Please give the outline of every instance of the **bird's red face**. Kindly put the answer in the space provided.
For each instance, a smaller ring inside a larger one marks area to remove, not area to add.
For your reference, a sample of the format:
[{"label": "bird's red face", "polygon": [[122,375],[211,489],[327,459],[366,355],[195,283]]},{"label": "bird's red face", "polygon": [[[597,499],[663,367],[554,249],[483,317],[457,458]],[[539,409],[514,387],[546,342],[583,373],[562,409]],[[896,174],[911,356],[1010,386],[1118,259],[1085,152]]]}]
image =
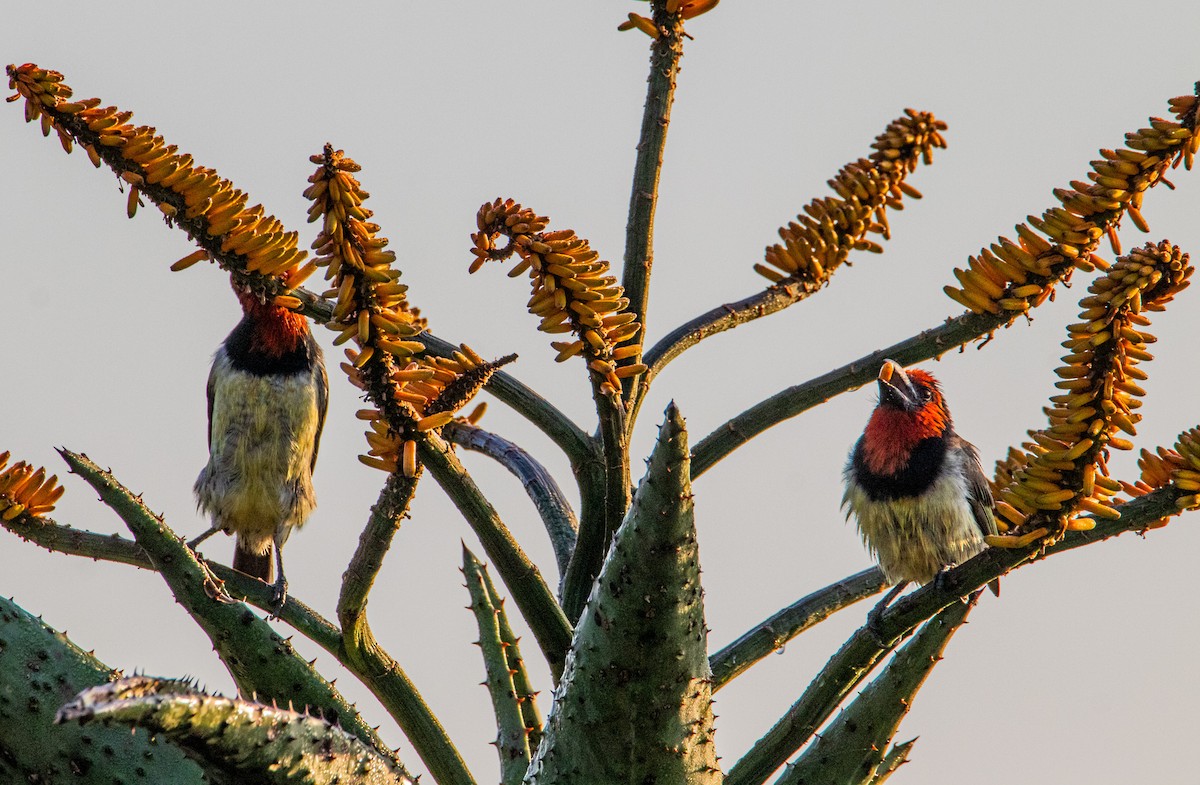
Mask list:
[{"label": "bird's red face", "polygon": [[878,381],[880,395],[879,402],[865,430],[863,448],[867,467],[874,473],[882,475],[895,475],[905,468],[915,446],[924,439],[942,436],[950,427],[951,419],[939,386],[935,378],[924,370],[915,369],[907,372],[894,361],[887,360],[881,368]]},{"label": "bird's red face", "polygon": [[254,326],[253,344],[257,350],[266,355],[278,357],[294,351],[309,332],[307,318],[302,315],[268,302],[262,302],[251,292],[238,291],[238,297],[246,316]]}]

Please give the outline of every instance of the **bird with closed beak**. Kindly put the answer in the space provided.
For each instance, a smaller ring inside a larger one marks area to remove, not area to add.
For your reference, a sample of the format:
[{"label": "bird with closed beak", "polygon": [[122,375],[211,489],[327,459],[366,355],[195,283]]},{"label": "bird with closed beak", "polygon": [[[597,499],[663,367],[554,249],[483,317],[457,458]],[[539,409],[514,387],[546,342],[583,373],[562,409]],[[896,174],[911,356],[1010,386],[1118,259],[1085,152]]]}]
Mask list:
[{"label": "bird with closed beak", "polygon": [[272,550],[278,574],[274,582],[273,602],[277,611],[285,603],[287,587],[282,560],[282,548],[292,530],[303,525],[316,505],[312,476],[328,404],[328,380],[320,347],[309,330],[307,318],[244,290],[238,292],[244,316],[216,352],[207,383],[209,461],[200,473],[194,488],[199,508],[211,517],[212,527],[189,544],[193,547],[219,530],[236,536],[233,568],[271,584],[272,578]]},{"label": "bird with closed beak", "polygon": [[[984,536],[997,534],[992,496],[975,447],[957,434],[939,384],[931,374],[917,368],[906,372],[897,362],[885,360],[878,375],[879,403],[851,453],[845,471],[844,509],[854,517],[865,545],[876,558],[888,583],[896,585],[868,615],[868,627],[877,635],[880,614],[908,582],[925,584],[938,578],[942,572],[971,558],[986,548]],[[990,585],[998,595],[998,580]]]}]

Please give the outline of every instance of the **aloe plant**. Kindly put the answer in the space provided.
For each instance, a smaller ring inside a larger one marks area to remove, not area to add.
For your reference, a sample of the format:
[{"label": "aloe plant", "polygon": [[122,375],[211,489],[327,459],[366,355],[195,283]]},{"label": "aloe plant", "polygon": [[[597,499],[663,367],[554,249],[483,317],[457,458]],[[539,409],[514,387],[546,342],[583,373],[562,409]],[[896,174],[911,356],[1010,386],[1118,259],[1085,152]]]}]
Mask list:
[{"label": "aloe plant", "polygon": [[[1015,568],[1128,531],[1147,532],[1200,503],[1200,430],[1185,431],[1173,446],[1143,452],[1137,478],[1110,468],[1110,456],[1134,446],[1150,344],[1149,319],[1187,286],[1192,267],[1185,251],[1165,240],[1121,253],[1118,230],[1123,219],[1144,228],[1143,204],[1177,165],[1189,169],[1200,143],[1194,94],[1169,100],[1170,119],[1153,118],[1052,194],[1056,202],[947,273],[946,291],[960,314],[822,375],[779,391],[692,440],[680,406],[669,405],[642,474],[634,429],[667,364],[713,336],[818,296],[855,257],[883,252],[895,211],[922,197],[911,181],[947,143],[948,125],[927,111],[905,110],[829,180],[831,193],[808,202],[753,265],[767,285],[647,339],[657,192],[682,54],[714,0],[652,0],[620,28],[649,38],[650,68],[621,264],[609,263],[587,238],[511,198],[489,198],[463,227],[463,268],[478,275],[529,278],[529,307],[561,363],[585,373],[596,422],[579,425],[559,396],[527,387],[511,354],[489,360],[465,343],[472,324],[429,323],[399,275],[407,260],[391,250],[361,182],[371,175],[333,142],[313,152],[306,190],[313,230],[304,236],[251,202],[249,195],[119,109],[75,96],[63,74],[35,64],[8,65],[7,75],[26,120],[120,177],[130,218],[151,205],[197,248],[171,266],[177,272],[210,261],[241,288],[325,324],[346,349],[345,380],[367,403],[357,414],[367,425],[363,464],[383,472],[379,497],[357,512],[365,522],[329,619],[297,597],[274,609],[270,587],[195,553],[146,499],[80,452],[60,450],[66,463],[128,527],[133,539],[74,528],[50,516],[65,488],[43,468],[0,458],[0,520],[8,531],[46,549],[153,570],[210,641],[241,695],[223,698],[177,675],[123,677],[11,602],[0,603],[0,775],[46,782],[410,782],[410,768],[329,679],[253,608],[269,613],[339,662],[375,697],[435,782],[462,785],[478,781],[458,745],[404,668],[407,647],[383,644],[378,577],[419,492],[434,482],[448,495],[480,546],[482,558],[464,545],[462,569],[497,731],[493,739],[503,783],[663,783],[882,782],[913,755],[913,741],[896,741],[899,724],[985,585]],[[1085,275],[1091,275],[1043,421],[996,466],[994,488],[1004,532],[980,555],[890,606],[874,631],[857,630],[809,684],[779,684],[794,704],[737,760],[719,759],[713,695],[808,629],[886,587],[874,568],[807,593],[718,651],[710,651],[693,483],[759,434],[871,380],[885,357],[910,365],[974,343],[981,348]],[[464,452],[478,452],[520,479],[554,559],[539,565],[461,460]],[[523,446],[489,429],[473,399],[482,390],[542,431],[543,447]],[[557,478],[539,452],[553,448],[572,475]],[[323,292],[303,287],[318,272],[329,283]],[[427,592],[462,592],[448,585],[420,587]]]}]

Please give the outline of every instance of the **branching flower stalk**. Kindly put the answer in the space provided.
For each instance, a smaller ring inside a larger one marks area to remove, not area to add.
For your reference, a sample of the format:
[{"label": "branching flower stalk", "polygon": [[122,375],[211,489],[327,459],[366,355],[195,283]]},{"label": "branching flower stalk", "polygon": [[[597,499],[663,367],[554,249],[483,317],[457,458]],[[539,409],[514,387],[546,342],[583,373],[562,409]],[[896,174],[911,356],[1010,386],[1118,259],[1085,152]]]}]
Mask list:
[{"label": "branching flower stalk", "polygon": [[311,158],[318,166],[304,195],[313,202],[309,210],[310,221],[323,220],[323,227],[313,245],[318,255],[316,261],[334,287],[326,295],[337,301],[326,327],[339,333],[334,345],[354,340],[358,348],[346,350],[349,362],[341,365],[354,385],[365,391],[377,408],[358,412],[370,425],[367,435],[370,453],[359,458],[368,466],[414,478],[418,473],[416,441],[425,433],[449,423],[456,410],[467,403],[497,368],[516,357],[489,364],[465,346],[453,358],[423,357],[424,344],[415,339],[427,323],[406,299],[407,285],[399,283],[400,271],[392,267],[396,253],[386,249],[389,240],[378,235],[380,226],[369,221],[373,213],[362,204],[369,197],[353,174],[362,167],[327,143],[322,153]]},{"label": "branching flower stalk", "polygon": [[[571,229],[546,232],[550,220],[508,199],[483,204],[477,215],[477,232],[472,235],[474,260],[469,272],[477,272],[487,261],[510,259],[514,253],[521,259],[508,273],[511,278],[529,272],[532,292],[527,308],[541,319],[539,329],[552,335],[571,334],[571,339],[551,342],[560,363],[579,354],[587,363],[599,419],[604,465],[604,502],[602,510],[588,503],[594,489],[581,488],[585,500],[578,544],[564,588],[563,606],[571,620],[578,616],[609,542],[628,508],[631,499],[628,451],[627,415],[621,396],[621,381],[646,371],[639,361],[641,325],[605,260]],[[508,239],[502,248],[495,243],[501,235]]]},{"label": "branching flower stalk", "polygon": [[766,248],[765,263],[757,263],[753,268],[772,283],[767,289],[737,302],[724,304],[679,326],[645,352],[646,374],[639,378],[639,400],[643,399],[652,381],[670,361],[706,338],[789,307],[827,286],[833,274],[856,249],[881,254],[883,247],[868,238],[872,233],[890,239],[887,209],[903,209],[902,197],[920,198],[921,194],[905,180],[920,162],[931,163],[933,149],[947,146],[941,133],[947,125],[929,113],[906,108],[905,115],[891,122],[875,139],[871,155],[846,165],[828,183],[838,196],[817,198],[805,206],[796,219],[778,230],[782,242]]},{"label": "branching flower stalk", "polygon": [[[699,476],[754,436],[834,396],[869,382],[885,357],[909,365],[932,358],[1012,324],[1017,317],[1049,298],[1054,285],[1068,278],[1076,267],[1106,267],[1108,263],[1094,254],[1106,234],[1115,239],[1115,229],[1128,207],[1139,208],[1145,190],[1163,181],[1162,172],[1179,164],[1190,167],[1200,143],[1194,129],[1200,105],[1194,96],[1182,96],[1169,100],[1179,122],[1151,118],[1149,128],[1126,134],[1127,151],[1100,151],[1106,160],[1140,157],[1139,174],[1127,176],[1128,196],[1109,179],[1092,194],[1087,184],[1072,180],[1073,191],[1055,189],[1054,194],[1063,202],[1066,213],[1052,207],[1034,225],[1045,226],[1052,243],[1024,225],[1017,226],[1018,242],[1002,238],[975,258],[976,265],[958,273],[961,279],[974,282],[969,288],[946,287],[947,294],[969,308],[968,312],[906,340],[856,360],[829,373],[787,389],[755,405],[725,423],[695,444],[692,463],[693,477]],[[1084,225],[1074,220],[1072,210],[1092,210]],[[1093,167],[1091,178],[1108,177]]]},{"label": "branching flower stalk", "polygon": [[325,222],[314,246],[334,288],[328,295],[338,298],[328,326],[340,333],[334,344],[354,340],[359,348],[347,350],[347,361],[341,365],[352,383],[364,391],[375,408],[359,411],[359,417],[368,421],[369,455],[359,457],[364,464],[387,471],[395,496],[382,497],[376,511],[386,506],[397,513],[392,516],[373,515],[348,575],[359,575],[352,586],[348,580],[339,603],[339,617],[358,632],[345,631],[347,643],[363,642],[357,653],[364,656],[378,649],[361,614],[369,581],[381,563],[381,556],[372,552],[388,546],[411,495],[410,483],[394,481],[397,476],[414,482],[422,469],[419,454],[435,456],[437,480],[457,502],[469,499],[469,508],[479,513],[465,516],[475,529],[548,652],[565,652],[570,637],[556,601],[537,571],[455,459],[447,455],[445,442],[430,439],[481,389],[497,368],[515,359],[515,354],[488,363],[464,345],[449,358],[422,355],[424,345],[415,339],[425,323],[405,299],[407,288],[397,283],[399,272],[390,268],[394,258],[362,203],[367,196],[353,175],[359,166],[328,144],[321,155],[312,158],[319,166],[306,193],[315,203],[309,218]]},{"label": "branching flower stalk", "polygon": [[993,538],[992,544],[1022,547],[1044,535],[1055,541],[1067,529],[1092,528],[1093,519],[1072,517],[1079,511],[1114,519],[1121,514],[1112,507],[1111,497],[1122,489],[1120,483],[1108,477],[1107,460],[1109,449],[1132,449],[1133,444],[1117,432],[1135,436],[1143,390],[1137,383],[1147,377],[1137,364],[1152,358],[1145,345],[1155,339],[1143,329],[1149,322],[1142,311],[1160,311],[1187,283],[1193,271],[1186,254],[1166,242],[1135,250],[1109,267],[1107,274],[1094,280],[1081,304],[1081,321],[1070,326],[1063,365],[1055,373],[1062,379],[1055,384],[1062,392],[1051,399],[1048,428],[1030,434],[1034,442],[1023,456],[1005,463],[999,472],[1009,479],[998,491],[996,507],[1003,525],[1014,530],[1012,534]]},{"label": "branching flower stalk", "polygon": [[[650,17],[632,13],[620,27],[651,37],[649,90],[637,148],[621,284],[586,241],[509,199],[489,202],[479,210],[471,273],[489,261],[520,257],[509,275],[531,274],[531,308],[562,361],[579,354],[587,366],[600,427],[593,437],[516,380],[502,377],[502,400],[539,425],[568,456],[580,486],[582,521],[576,538],[569,530],[569,509],[553,482],[535,478],[536,498],[568,519],[556,553],[565,568],[560,604],[440,432],[511,356],[489,363],[466,346],[446,345],[428,335],[355,176],[359,166],[329,144],[312,160],[310,220],[321,222],[312,262],[297,247],[297,236],[228,182],[98,98],[74,102],[61,74],[29,64],[6,69],[28,120],[116,172],[126,190],[129,218],[146,198],[200,247],[171,269],[211,260],[230,273],[236,288],[325,322],[347,348],[343,370],[370,402],[357,416],[368,423],[365,463],[388,474],[345,577],[338,603],[339,629],[310,612],[307,633],[333,653],[385,704],[440,784],[472,785],[473,779],[444,730],[366,623],[367,597],[427,467],[482,541],[547,659],[558,695],[545,729],[501,599],[482,565],[472,555],[464,561],[500,728],[501,776],[506,783],[577,782],[581,771],[618,781],[721,782],[713,741],[711,693],[800,631],[881,587],[879,574],[869,570],[796,602],[709,659],[690,482],[765,428],[868,380],[886,354],[908,365],[996,331],[1048,299],[1077,270],[1106,272],[1091,283],[1079,323],[1071,326],[1048,425],[998,466],[994,488],[1004,532],[987,550],[886,609],[875,629],[857,631],[776,725],[729,770],[730,785],[758,785],[810,739],[883,657],[883,650],[937,612],[965,614],[957,599],[1020,564],[1126,531],[1158,526],[1174,511],[1200,506],[1200,428],[1182,434],[1174,450],[1143,451],[1141,479],[1123,484],[1108,476],[1109,450],[1133,448],[1149,341],[1146,317],[1187,285],[1191,270],[1186,254],[1164,241],[1121,256],[1116,232],[1124,215],[1145,232],[1141,197],[1176,165],[1190,168],[1200,143],[1194,131],[1200,103],[1194,95],[1171,100],[1172,120],[1156,119],[1092,163],[1089,180],[1054,192],[1060,203],[972,257],[945,292],[969,311],[936,328],[750,408],[689,450],[682,418],[672,404],[647,476],[631,505],[629,437],[655,373],[705,337],[791,305],[823,287],[852,251],[881,252],[874,236],[890,237],[887,210],[920,195],[905,179],[943,143],[944,122],[910,109],[877,137],[870,156],[845,166],[829,183],[837,195],[812,201],[754,267],[771,282],[762,293],[701,315],[642,353],[658,187],[687,20],[713,8],[718,0],[650,0]],[[315,780],[407,781],[368,727],[350,729],[382,758],[310,718],[189,694],[177,684],[143,680],[94,694],[105,704],[79,702],[63,719],[132,721],[209,748],[205,776]],[[220,584],[168,528],[122,488],[119,500],[93,475],[90,481],[134,529],[139,542],[74,540],[74,551],[155,568],[205,629],[243,690],[331,707],[344,720],[354,709],[313,688],[318,675],[248,609],[214,601]],[[66,528],[42,518],[62,493],[53,477],[22,463],[6,469],[7,453],[0,457],[0,524],[17,532],[34,528],[55,534],[37,542],[62,544]],[[858,722],[834,727],[809,754],[818,768],[793,768],[782,781],[807,780],[826,768],[828,746],[867,761],[872,771],[842,779],[881,782],[905,757],[912,743],[889,748],[895,724],[860,735]],[[919,684],[854,704],[873,723],[886,703],[897,722]],[[321,266],[332,288],[321,297],[297,287]],[[263,670],[254,660],[282,651],[290,669]],[[914,674],[934,666],[936,647],[912,657]],[[1096,254],[1106,236],[1119,259],[1112,265]],[[529,479],[541,468],[530,459],[517,468]],[[70,455],[81,474],[105,474]],[[837,740],[843,730],[865,746]]]},{"label": "branching flower stalk", "polygon": [[[362,203],[368,197],[352,174],[360,167],[328,144],[321,155],[312,157],[318,168],[305,195],[314,200],[309,219],[325,222],[314,246],[334,288],[327,294],[338,299],[327,326],[339,332],[335,344],[354,340],[359,348],[347,350],[347,361],[341,365],[352,383],[364,391],[374,407],[357,413],[370,424],[367,436],[370,453],[359,458],[365,464],[388,472],[390,477],[349,569],[338,606],[350,659],[383,656],[362,615],[368,590],[408,504],[421,468],[418,446],[425,455],[435,452],[440,461],[436,475],[453,499],[471,498],[472,509],[487,509],[487,514],[467,516],[510,586],[542,642],[565,636],[549,650],[565,651],[570,639],[559,607],[535,569],[458,463],[441,454],[445,443],[429,444],[430,437],[454,419],[455,412],[468,403],[499,367],[515,359],[515,354],[487,363],[464,344],[449,357],[425,356],[418,335],[426,323],[406,300],[407,288],[397,282],[400,273],[391,267],[394,258]],[[538,620],[549,617],[553,636]]]},{"label": "branching flower stalk", "polygon": [[[390,474],[347,570],[337,605],[343,633],[344,662],[365,682],[397,720],[437,779],[468,783],[472,778],[445,732],[402,669],[379,645],[365,615],[368,593],[413,496],[421,469],[417,459],[417,440],[453,419],[452,404],[464,405],[488,376],[475,365],[469,375],[456,360],[419,357],[425,346],[414,339],[426,323],[406,301],[407,286],[399,283],[400,272],[391,266],[396,259],[363,203],[368,196],[354,175],[361,167],[328,144],[311,161],[318,165],[304,194],[313,202],[309,210],[310,221],[323,220],[322,230],[313,244],[318,265],[325,268],[337,301],[327,327],[338,332],[335,345],[354,339],[359,349],[347,349],[348,362],[340,364],[353,384],[364,390],[375,407],[358,413],[371,424],[366,434],[371,453],[359,459]],[[430,410],[444,393],[443,411]],[[482,377],[472,390],[464,389]]]}]

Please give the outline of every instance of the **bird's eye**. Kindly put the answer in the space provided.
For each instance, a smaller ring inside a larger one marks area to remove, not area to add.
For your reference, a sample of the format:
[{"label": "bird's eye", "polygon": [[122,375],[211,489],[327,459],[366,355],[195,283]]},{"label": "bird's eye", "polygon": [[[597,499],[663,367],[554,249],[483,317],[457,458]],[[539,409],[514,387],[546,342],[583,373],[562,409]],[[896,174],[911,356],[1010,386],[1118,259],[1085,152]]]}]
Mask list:
[{"label": "bird's eye", "polygon": [[922,386],[919,390],[919,395],[922,401],[929,401],[932,397],[932,390]]}]

